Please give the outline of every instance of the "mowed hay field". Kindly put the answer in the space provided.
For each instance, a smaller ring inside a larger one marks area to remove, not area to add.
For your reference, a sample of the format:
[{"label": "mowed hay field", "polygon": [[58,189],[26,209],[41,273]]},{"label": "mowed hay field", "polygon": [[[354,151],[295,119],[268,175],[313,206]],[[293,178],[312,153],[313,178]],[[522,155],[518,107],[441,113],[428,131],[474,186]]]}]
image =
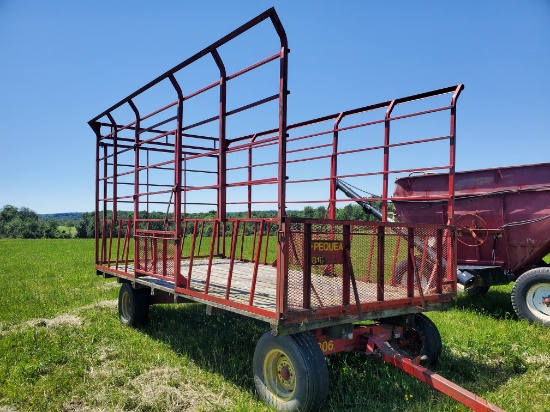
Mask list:
[{"label": "mowed hay field", "polygon": [[[160,305],[152,307],[149,325],[139,330],[120,325],[116,305],[118,286],[115,280],[96,276],[93,266],[94,240],[0,240],[0,411],[241,411],[272,410],[256,400],[251,369],[255,343],[268,327],[263,323],[235,315],[207,316],[203,304]],[[550,329],[518,320],[510,305],[510,285],[493,289],[483,298],[470,298],[463,293],[458,296],[451,311],[428,314],[439,328],[444,346],[442,357],[436,369],[438,373],[509,411],[550,411]],[[324,411],[463,411],[467,409],[402,372],[371,357],[351,353],[328,356],[331,389]]]}]

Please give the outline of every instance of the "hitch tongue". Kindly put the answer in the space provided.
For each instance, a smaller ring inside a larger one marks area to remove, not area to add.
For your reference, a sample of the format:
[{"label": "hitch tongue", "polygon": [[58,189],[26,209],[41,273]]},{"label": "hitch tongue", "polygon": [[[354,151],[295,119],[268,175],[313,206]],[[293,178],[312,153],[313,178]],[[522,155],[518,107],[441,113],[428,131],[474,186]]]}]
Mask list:
[{"label": "hitch tongue", "polygon": [[377,336],[369,335],[367,343],[367,353],[379,354],[383,361],[396,367],[430,386],[435,389],[447,395],[476,412],[506,412],[497,406],[457,385],[420,365],[418,361],[423,360],[424,356],[413,359],[406,358],[396,352],[384,341]]}]

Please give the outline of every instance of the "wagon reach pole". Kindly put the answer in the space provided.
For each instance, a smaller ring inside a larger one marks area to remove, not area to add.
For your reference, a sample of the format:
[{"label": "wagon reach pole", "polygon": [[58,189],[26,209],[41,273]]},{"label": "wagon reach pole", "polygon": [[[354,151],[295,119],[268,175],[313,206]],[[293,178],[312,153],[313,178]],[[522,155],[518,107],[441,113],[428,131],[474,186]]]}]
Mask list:
[{"label": "wagon reach pole", "polygon": [[504,410],[469,391],[459,386],[438,374],[420,365],[420,358],[413,359],[407,358],[399,354],[386,342],[375,336],[370,336],[366,345],[366,353],[380,357],[380,359],[400,369],[419,380],[477,412],[505,412]]}]

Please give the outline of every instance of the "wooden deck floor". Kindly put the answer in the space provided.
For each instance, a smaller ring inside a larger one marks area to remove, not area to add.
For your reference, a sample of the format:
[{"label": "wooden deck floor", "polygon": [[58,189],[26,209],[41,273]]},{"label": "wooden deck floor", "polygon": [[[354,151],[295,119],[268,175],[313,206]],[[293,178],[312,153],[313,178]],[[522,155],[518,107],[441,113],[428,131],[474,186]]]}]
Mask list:
[{"label": "wooden deck floor", "polygon": [[[342,304],[343,286],[342,278],[325,276],[318,274],[312,274],[312,280],[311,303],[312,307],[323,307],[338,306]],[[275,312],[276,308],[276,268],[269,265],[259,265],[253,302],[253,306]],[[254,263],[234,261],[229,300],[248,305],[254,269]],[[224,299],[227,290],[229,267],[230,263],[229,259],[214,259],[212,264],[208,291],[208,295]],[[289,272],[288,303],[290,308],[302,309],[303,282],[301,270],[291,270]],[[205,289],[208,265],[208,260],[195,260],[192,268],[190,289],[196,292],[205,293]],[[362,303],[377,301],[377,284],[358,279],[357,286],[359,297]],[[406,287],[396,287],[384,284],[385,300],[390,300],[406,298]],[[167,290],[173,290],[174,283],[170,281],[151,276],[140,277],[140,280],[150,283],[152,287]],[[181,262],[181,272],[186,279],[188,275],[189,262]],[[355,304],[353,289],[350,285],[350,304]],[[128,271],[133,273],[133,267],[129,266]]]}]

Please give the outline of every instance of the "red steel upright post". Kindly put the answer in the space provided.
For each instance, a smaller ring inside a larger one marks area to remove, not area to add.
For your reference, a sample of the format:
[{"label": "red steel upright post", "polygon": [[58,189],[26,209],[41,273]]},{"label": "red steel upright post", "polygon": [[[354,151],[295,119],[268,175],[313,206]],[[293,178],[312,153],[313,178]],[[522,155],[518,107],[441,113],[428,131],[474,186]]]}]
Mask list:
[{"label": "red steel upright post", "polygon": [[[219,104],[219,144],[218,167],[218,200],[217,217],[221,224],[221,231],[222,240],[225,236],[225,230],[227,206],[226,189],[226,168],[227,170],[226,155],[227,148],[226,139],[226,95],[227,73],[223,62],[217,50],[215,48],[211,53],[220,72],[220,78],[219,83],[220,87]],[[222,253],[225,257],[225,242],[221,242]],[[218,242],[218,251],[220,246]]]},{"label": "red steel upright post", "polygon": [[106,178],[108,174],[108,166],[107,162],[108,156],[108,146],[104,144],[103,157],[103,201],[102,230],[101,235],[102,239],[101,254],[102,257],[101,260],[103,264],[105,259],[106,253],[106,222],[108,218],[108,204],[107,200],[108,194],[108,186]]},{"label": "red steel upright post", "polygon": [[273,8],[270,17],[280,39],[280,69],[279,92],[279,125],[278,129],[279,137],[278,172],[278,217],[279,233],[277,251],[277,265],[276,312],[282,313],[285,305],[287,289],[288,257],[284,251],[288,246],[288,239],[286,239],[290,232],[289,228],[286,223],[286,150],[287,128],[287,107],[288,85],[288,44],[286,34],[282,25]]},{"label": "red steel upright post", "polygon": [[457,86],[452,98],[450,116],[450,153],[449,186],[448,214],[448,225],[454,224],[454,197],[455,167],[456,145],[456,102],[464,87],[462,84]]},{"label": "red steel upright post", "polygon": [[96,178],[95,185],[95,214],[94,218],[95,226],[94,224],[95,250],[95,263],[99,265],[99,247],[98,249],[99,241],[99,178],[99,164],[101,136],[100,129],[100,125],[97,121],[91,124],[92,128],[95,133],[96,137],[96,167],[95,174]]},{"label": "red steel upright post", "polygon": [[[128,99],[128,103],[134,113],[136,118],[135,127],[134,154],[134,195],[133,204],[134,214],[133,218],[134,230],[134,260],[135,268],[139,270],[139,240],[137,236],[137,232],[139,228],[139,205],[140,201],[139,196],[139,187],[140,182],[139,178],[140,164],[140,147],[139,143],[140,137],[140,129],[141,121],[139,111],[131,99]],[[133,274],[137,276],[137,273]]]},{"label": "red steel upright post", "polygon": [[286,194],[286,150],[287,128],[287,106],[288,84],[288,46],[285,32],[279,20],[276,15],[272,15],[271,17],[279,35],[281,40],[280,59],[280,78],[279,101],[279,146],[278,199],[278,215],[279,223],[286,215],[286,206],[285,202]]},{"label": "red steel upright post", "polygon": [[395,106],[395,100],[392,100],[388,107],[386,111],[385,117],[384,128],[384,165],[382,202],[382,222],[387,222],[387,210],[388,188],[388,183],[389,175],[388,177],[389,165],[389,156],[390,134],[390,117],[393,110]]},{"label": "red steel upright post", "polygon": [[176,287],[181,287],[184,282],[181,273],[181,267],[180,263],[181,259],[182,251],[181,245],[182,239],[185,235],[181,230],[182,216],[181,211],[182,183],[182,144],[183,106],[184,100],[181,88],[173,75],[171,73],[168,77],[178,96],[177,114],[174,149],[175,153],[174,162],[174,203],[173,216],[175,227],[174,264],[174,278]]},{"label": "red steel upright post", "polygon": [[336,183],[338,172],[337,164],[338,140],[338,131],[339,125],[344,115],[343,111],[337,118],[334,123],[333,142],[330,167],[331,165],[330,176],[330,187],[329,214],[329,219],[336,219]]}]

